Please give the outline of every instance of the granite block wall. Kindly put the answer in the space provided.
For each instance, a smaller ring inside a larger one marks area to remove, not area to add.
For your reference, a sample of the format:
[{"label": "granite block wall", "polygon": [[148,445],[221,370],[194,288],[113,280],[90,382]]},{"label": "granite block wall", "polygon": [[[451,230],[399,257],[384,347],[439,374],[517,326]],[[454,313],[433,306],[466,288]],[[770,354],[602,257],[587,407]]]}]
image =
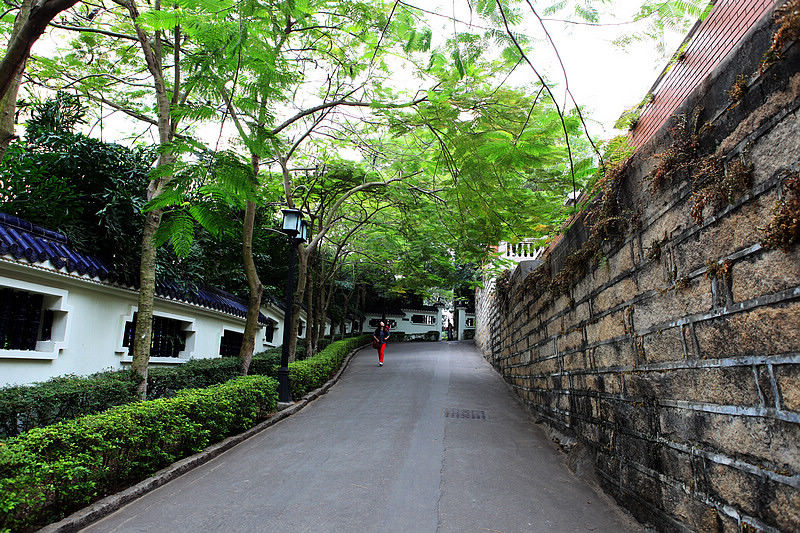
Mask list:
[{"label": "granite block wall", "polygon": [[[761,63],[777,28],[770,16],[754,25],[730,56],[687,98],[667,124],[628,163],[612,186],[617,197],[617,213],[628,221],[618,239],[593,240],[592,217],[579,220],[534,271],[524,277],[519,272],[490,284],[478,294],[476,344],[539,420],[578,442],[577,448],[589,458],[600,485],[641,520],[662,531],[800,531],[800,243],[778,248],[769,237],[777,215],[800,203],[800,116],[800,47],[796,42],[783,45],[783,59],[765,68]],[[695,142],[693,159],[722,162],[720,180],[733,173],[735,161],[748,170],[746,179],[726,182],[725,201],[701,202],[707,183],[680,170],[662,184],[654,180],[670,150],[691,137]],[[592,244],[599,249],[580,269],[569,259]],[[571,268],[573,275],[557,287],[552,282]],[[730,89],[742,78],[747,83],[735,98]],[[793,214],[797,226],[800,208]]]}]

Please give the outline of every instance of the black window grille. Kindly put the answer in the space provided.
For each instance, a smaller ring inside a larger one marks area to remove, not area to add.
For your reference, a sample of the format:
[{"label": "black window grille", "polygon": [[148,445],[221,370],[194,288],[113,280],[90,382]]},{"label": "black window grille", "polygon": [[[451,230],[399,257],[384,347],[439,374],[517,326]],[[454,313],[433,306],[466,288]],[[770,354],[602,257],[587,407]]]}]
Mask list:
[{"label": "black window grille", "polygon": [[274,338],[275,329],[276,323],[273,321],[269,320],[265,328],[265,342],[272,343]]},{"label": "black window grille", "polygon": [[219,354],[223,357],[237,357],[240,351],[243,340],[243,333],[236,332],[228,330],[224,330],[223,336],[221,337]]},{"label": "black window grille", "polygon": [[421,324],[434,325],[436,322],[436,316],[416,314],[411,316],[411,322],[415,324]]},{"label": "black window grille", "polygon": [[302,337],[303,335],[305,324],[301,319],[298,323],[298,334],[297,332],[298,337]]},{"label": "black window grille", "polygon": [[53,311],[43,309],[44,296],[42,294],[8,288],[0,288],[0,349],[17,350],[35,350],[37,341],[51,339],[53,318]]},{"label": "black window grille", "polygon": [[[184,322],[174,319],[154,315],[151,338],[151,357],[168,357],[175,358],[179,357],[179,353],[186,349],[186,338],[187,332],[183,330]],[[128,354],[132,356],[134,342],[135,328],[138,312],[134,313],[133,320],[126,323],[123,342],[123,347],[128,347]]]}]

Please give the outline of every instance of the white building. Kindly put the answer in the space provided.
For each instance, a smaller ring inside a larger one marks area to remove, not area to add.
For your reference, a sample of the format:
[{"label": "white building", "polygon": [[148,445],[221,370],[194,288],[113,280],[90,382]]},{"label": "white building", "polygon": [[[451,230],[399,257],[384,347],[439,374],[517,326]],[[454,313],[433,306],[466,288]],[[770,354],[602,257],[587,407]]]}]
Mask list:
[{"label": "white building", "polygon": [[[130,348],[138,296],[137,290],[112,284],[108,280],[110,269],[96,258],[78,252],[70,247],[64,235],[31,224],[21,219],[0,213],[0,385],[30,383],[65,374],[87,375],[99,371],[125,369],[131,362]],[[237,354],[244,329],[247,305],[245,301],[218,289],[206,288],[190,291],[168,282],[160,282],[155,300],[151,365],[176,365],[194,358],[210,358]],[[282,341],[283,310],[273,302],[265,299],[259,321],[261,326],[256,339],[256,351],[280,345]]]},{"label": "white building", "polygon": [[366,312],[362,325],[362,331],[369,332],[374,331],[378,326],[382,318],[386,318],[392,331],[402,332],[413,337],[422,338],[426,333],[435,332],[440,333],[445,325],[443,315],[444,304],[439,302],[430,306],[425,305],[404,307],[384,312]]}]

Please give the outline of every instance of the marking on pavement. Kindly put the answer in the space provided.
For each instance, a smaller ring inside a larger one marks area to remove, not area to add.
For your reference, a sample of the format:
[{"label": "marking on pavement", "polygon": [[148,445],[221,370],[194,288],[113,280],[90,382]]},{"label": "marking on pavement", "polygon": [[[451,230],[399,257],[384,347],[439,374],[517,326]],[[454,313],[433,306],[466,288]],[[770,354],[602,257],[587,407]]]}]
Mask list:
[{"label": "marking on pavement", "polygon": [[444,418],[459,419],[486,420],[486,416],[485,411],[460,408],[444,408]]}]

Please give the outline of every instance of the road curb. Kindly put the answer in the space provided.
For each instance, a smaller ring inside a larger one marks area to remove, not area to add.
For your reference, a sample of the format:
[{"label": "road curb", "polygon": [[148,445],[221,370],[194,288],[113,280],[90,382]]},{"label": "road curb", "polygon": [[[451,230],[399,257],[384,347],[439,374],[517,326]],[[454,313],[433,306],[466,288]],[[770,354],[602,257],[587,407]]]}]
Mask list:
[{"label": "road curb", "polygon": [[345,358],[338,372],[322,386],[308,393],[293,405],[276,413],[247,431],[227,438],[220,442],[210,446],[198,453],[178,461],[157,472],[152,476],[127,489],[104,498],[72,514],[58,522],[46,526],[38,531],[42,533],[65,533],[77,531],[109,515],[125,505],[162,486],[172,480],[207,462],[228,450],[301,410],[311,402],[326,393],[340,378],[355,355],[370,345],[365,345],[351,351]]}]

